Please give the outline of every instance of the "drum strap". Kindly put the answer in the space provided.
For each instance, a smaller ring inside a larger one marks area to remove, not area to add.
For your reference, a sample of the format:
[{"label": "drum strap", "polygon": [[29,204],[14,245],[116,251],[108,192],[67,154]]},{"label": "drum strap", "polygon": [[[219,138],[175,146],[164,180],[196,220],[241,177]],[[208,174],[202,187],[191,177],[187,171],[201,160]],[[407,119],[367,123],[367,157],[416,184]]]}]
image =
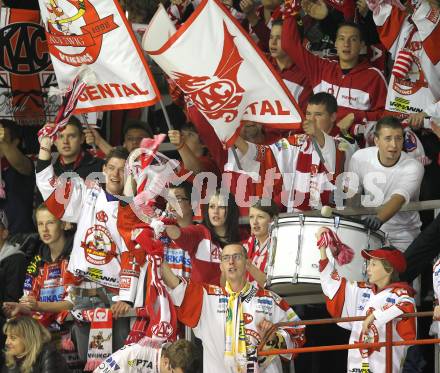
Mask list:
[{"label": "drum strap", "polygon": [[312,143],[314,147],[314,148],[318,155],[322,164],[325,165],[326,165],[326,163],[319,146],[314,138],[311,138]]}]

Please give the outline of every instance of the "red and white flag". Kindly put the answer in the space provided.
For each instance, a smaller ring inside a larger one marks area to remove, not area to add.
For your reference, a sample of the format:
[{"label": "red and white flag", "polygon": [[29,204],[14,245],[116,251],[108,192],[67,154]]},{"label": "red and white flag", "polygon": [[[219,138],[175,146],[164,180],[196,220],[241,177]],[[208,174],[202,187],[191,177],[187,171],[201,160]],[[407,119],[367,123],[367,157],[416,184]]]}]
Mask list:
[{"label": "red and white flag", "polygon": [[153,59],[180,88],[212,125],[223,144],[230,145],[233,141],[243,119],[263,123],[273,127],[284,128],[298,128],[303,119],[295,101],[287,88],[257,46],[222,4],[215,0],[203,0],[186,22],[169,38],[158,41],[149,35],[167,35],[170,29],[169,22],[163,22],[164,9],[160,8],[152,20],[145,34],[142,46]]},{"label": "red and white flag", "polygon": [[39,0],[42,19],[46,30],[47,42],[60,89],[66,89],[74,79],[81,65],[87,64],[96,75],[97,80],[96,84],[88,85],[80,97],[75,113],[91,112],[104,110],[125,109],[154,105],[158,100],[160,95],[141,49],[126,18],[117,0]]}]

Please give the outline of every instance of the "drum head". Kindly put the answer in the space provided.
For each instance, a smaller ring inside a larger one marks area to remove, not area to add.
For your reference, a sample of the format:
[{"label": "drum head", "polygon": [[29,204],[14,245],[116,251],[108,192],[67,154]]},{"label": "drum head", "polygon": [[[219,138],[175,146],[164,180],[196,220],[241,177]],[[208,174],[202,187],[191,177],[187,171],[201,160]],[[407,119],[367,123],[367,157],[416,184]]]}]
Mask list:
[{"label": "drum head", "polygon": [[329,251],[327,253],[331,264],[337,269],[340,275],[354,281],[366,281],[365,270],[365,261],[360,254],[362,250],[383,246],[386,236],[381,232],[368,233],[360,223],[344,219],[309,217],[304,217],[302,224],[299,216],[293,217],[283,217],[278,220],[278,227],[273,233],[272,242],[276,242],[276,248],[271,246],[271,254],[268,266],[268,281],[270,289],[281,296],[293,295],[317,294],[322,293],[319,276],[319,270],[320,252],[316,244],[316,232],[322,227],[328,228],[335,232],[343,243],[349,246],[354,252],[354,256],[351,262],[342,266],[338,265]]}]

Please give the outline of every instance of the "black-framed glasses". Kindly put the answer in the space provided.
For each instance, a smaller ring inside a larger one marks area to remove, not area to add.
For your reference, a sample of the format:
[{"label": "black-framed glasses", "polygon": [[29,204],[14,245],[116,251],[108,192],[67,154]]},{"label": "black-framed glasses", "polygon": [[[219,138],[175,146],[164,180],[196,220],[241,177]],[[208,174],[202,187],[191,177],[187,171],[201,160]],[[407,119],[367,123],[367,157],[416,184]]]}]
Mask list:
[{"label": "black-framed glasses", "polygon": [[221,261],[224,262],[229,262],[231,258],[235,261],[242,260],[243,258],[243,254],[241,253],[234,253],[236,254],[228,255],[222,255],[221,257]]}]

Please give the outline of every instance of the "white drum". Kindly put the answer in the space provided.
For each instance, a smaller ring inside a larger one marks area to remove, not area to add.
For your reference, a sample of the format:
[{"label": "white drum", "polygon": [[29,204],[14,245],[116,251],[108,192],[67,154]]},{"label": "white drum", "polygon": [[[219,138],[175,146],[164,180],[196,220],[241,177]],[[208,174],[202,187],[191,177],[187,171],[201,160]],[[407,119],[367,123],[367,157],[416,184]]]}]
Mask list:
[{"label": "white drum", "polygon": [[267,284],[269,289],[282,296],[292,295],[296,296],[322,293],[319,278],[319,268],[320,252],[316,244],[316,239],[315,235],[319,228],[324,226],[336,232],[341,241],[351,247],[355,253],[353,260],[348,264],[340,266],[336,263],[329,251],[328,255],[331,265],[335,266],[341,276],[351,280],[362,281],[366,279],[365,261],[360,254],[362,249],[373,249],[383,246],[386,238],[382,232],[368,232],[362,224],[337,217],[331,218],[323,218],[299,216],[279,218],[277,223],[272,232],[267,271]]}]

